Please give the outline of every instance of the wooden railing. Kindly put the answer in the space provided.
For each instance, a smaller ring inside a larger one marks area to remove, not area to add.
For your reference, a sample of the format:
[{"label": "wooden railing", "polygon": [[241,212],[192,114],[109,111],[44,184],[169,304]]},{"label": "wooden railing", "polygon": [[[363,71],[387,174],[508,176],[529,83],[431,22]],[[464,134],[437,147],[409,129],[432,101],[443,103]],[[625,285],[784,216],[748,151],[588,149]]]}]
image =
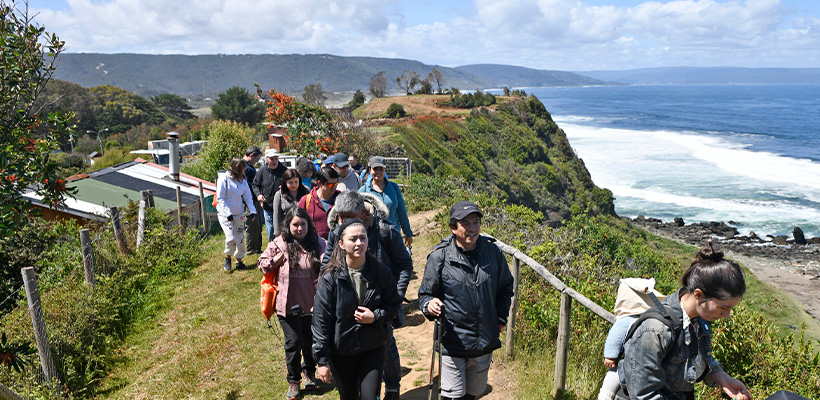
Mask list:
[{"label": "wooden railing", "polygon": [[520,266],[522,262],[541,276],[552,286],[561,293],[560,315],[556,348],[555,372],[552,396],[557,398],[559,394],[565,390],[566,382],[566,367],[570,329],[572,301],[575,300],[601,318],[611,323],[615,321],[615,315],[599,305],[566,285],[543,266],[519,250],[496,239],[495,244],[505,253],[514,258],[511,270],[514,280],[514,293],[507,326],[506,347],[506,356],[513,357],[515,318],[518,306],[520,270]]}]

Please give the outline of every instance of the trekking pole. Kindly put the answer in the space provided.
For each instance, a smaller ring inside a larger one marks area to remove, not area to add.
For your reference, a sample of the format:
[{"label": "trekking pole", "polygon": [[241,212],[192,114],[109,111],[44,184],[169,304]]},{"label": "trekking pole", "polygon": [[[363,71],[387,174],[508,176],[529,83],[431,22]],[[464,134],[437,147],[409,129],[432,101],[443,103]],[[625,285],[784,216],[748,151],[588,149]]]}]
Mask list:
[{"label": "trekking pole", "polygon": [[442,350],[441,352],[442,339],[444,331],[443,323],[444,311],[442,307],[442,311],[439,317],[439,325],[437,341],[438,363],[439,367],[438,382],[439,389],[437,399],[441,400],[441,388],[442,366]]},{"label": "trekking pole", "polygon": [[[433,346],[429,375],[428,396],[428,400],[432,400],[432,395],[434,380],[434,373],[436,357],[436,351],[439,344],[439,335],[440,327],[439,327],[441,315],[439,315],[434,322],[434,332],[433,337],[434,341]],[[440,397],[440,390],[439,395]]]}]

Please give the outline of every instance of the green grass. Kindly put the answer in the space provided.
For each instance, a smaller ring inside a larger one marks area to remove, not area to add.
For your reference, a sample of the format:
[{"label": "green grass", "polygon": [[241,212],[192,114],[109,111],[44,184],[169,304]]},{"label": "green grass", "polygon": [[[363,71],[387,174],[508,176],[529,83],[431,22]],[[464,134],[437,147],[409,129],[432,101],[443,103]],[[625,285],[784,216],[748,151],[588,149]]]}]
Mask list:
[{"label": "green grass", "polygon": [[[256,269],[225,274],[222,270],[222,238],[218,235],[205,250],[215,255],[212,259],[194,270],[188,279],[171,283],[166,287],[167,303],[155,317],[137,328],[120,349],[121,362],[102,385],[100,398],[114,399],[129,398],[164,398],[209,399],[245,398],[281,398],[287,390],[286,373],[281,329],[274,316],[272,320],[273,330],[267,329],[267,323],[259,309],[259,283],[262,274]],[[312,398],[323,399],[339,398],[329,385],[322,385],[317,393],[325,393]],[[245,258],[246,265],[255,265],[257,255]]]}]

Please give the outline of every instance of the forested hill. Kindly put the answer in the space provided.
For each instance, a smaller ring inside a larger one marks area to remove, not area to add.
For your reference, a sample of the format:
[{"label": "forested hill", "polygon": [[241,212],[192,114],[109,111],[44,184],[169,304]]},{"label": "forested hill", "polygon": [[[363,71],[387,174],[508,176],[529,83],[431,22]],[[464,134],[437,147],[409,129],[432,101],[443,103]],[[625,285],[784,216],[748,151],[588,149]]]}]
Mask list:
[{"label": "forested hill", "polygon": [[[367,57],[343,57],[323,54],[299,55],[172,55],[63,53],[54,78],[76,83],[87,88],[105,84],[115,86],[145,96],[170,93],[186,96],[195,95],[217,95],[233,85],[253,89],[253,83],[257,83],[264,89],[275,88],[280,91],[300,94],[307,85],[320,83],[327,92],[363,90],[367,92],[371,76],[385,70],[388,82],[388,91],[399,92],[394,80],[406,70],[414,71],[424,80],[435,66],[445,77],[443,88],[455,87],[466,90],[501,87],[505,85],[528,86],[573,86],[599,84],[603,82],[569,72],[531,70],[519,67],[497,66],[492,70],[472,66],[453,68],[424,64],[414,60]],[[526,79],[511,80],[508,76],[524,74]],[[526,82],[521,85],[507,82]]]},{"label": "forested hill", "polygon": [[514,88],[515,87],[525,87],[523,88],[546,86],[582,86],[610,84],[610,83],[597,79],[571,72],[550,70],[541,70],[523,67],[493,64],[475,64],[456,67],[458,70],[463,71],[477,77],[494,82],[497,88],[504,87]]}]

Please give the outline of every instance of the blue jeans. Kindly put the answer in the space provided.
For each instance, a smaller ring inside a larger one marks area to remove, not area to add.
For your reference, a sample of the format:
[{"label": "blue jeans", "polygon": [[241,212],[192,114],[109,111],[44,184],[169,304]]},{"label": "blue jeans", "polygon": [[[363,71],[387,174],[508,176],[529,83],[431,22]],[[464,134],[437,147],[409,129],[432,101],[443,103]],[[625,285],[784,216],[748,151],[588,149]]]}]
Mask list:
[{"label": "blue jeans", "polygon": [[385,385],[385,392],[398,392],[400,388],[401,370],[400,356],[393,333],[393,327],[388,323],[388,334],[389,340],[385,346],[383,378]]},{"label": "blue jeans", "polygon": [[273,211],[268,211],[263,208],[264,222],[266,230],[267,235],[269,242],[273,241],[274,237],[273,215]]}]

